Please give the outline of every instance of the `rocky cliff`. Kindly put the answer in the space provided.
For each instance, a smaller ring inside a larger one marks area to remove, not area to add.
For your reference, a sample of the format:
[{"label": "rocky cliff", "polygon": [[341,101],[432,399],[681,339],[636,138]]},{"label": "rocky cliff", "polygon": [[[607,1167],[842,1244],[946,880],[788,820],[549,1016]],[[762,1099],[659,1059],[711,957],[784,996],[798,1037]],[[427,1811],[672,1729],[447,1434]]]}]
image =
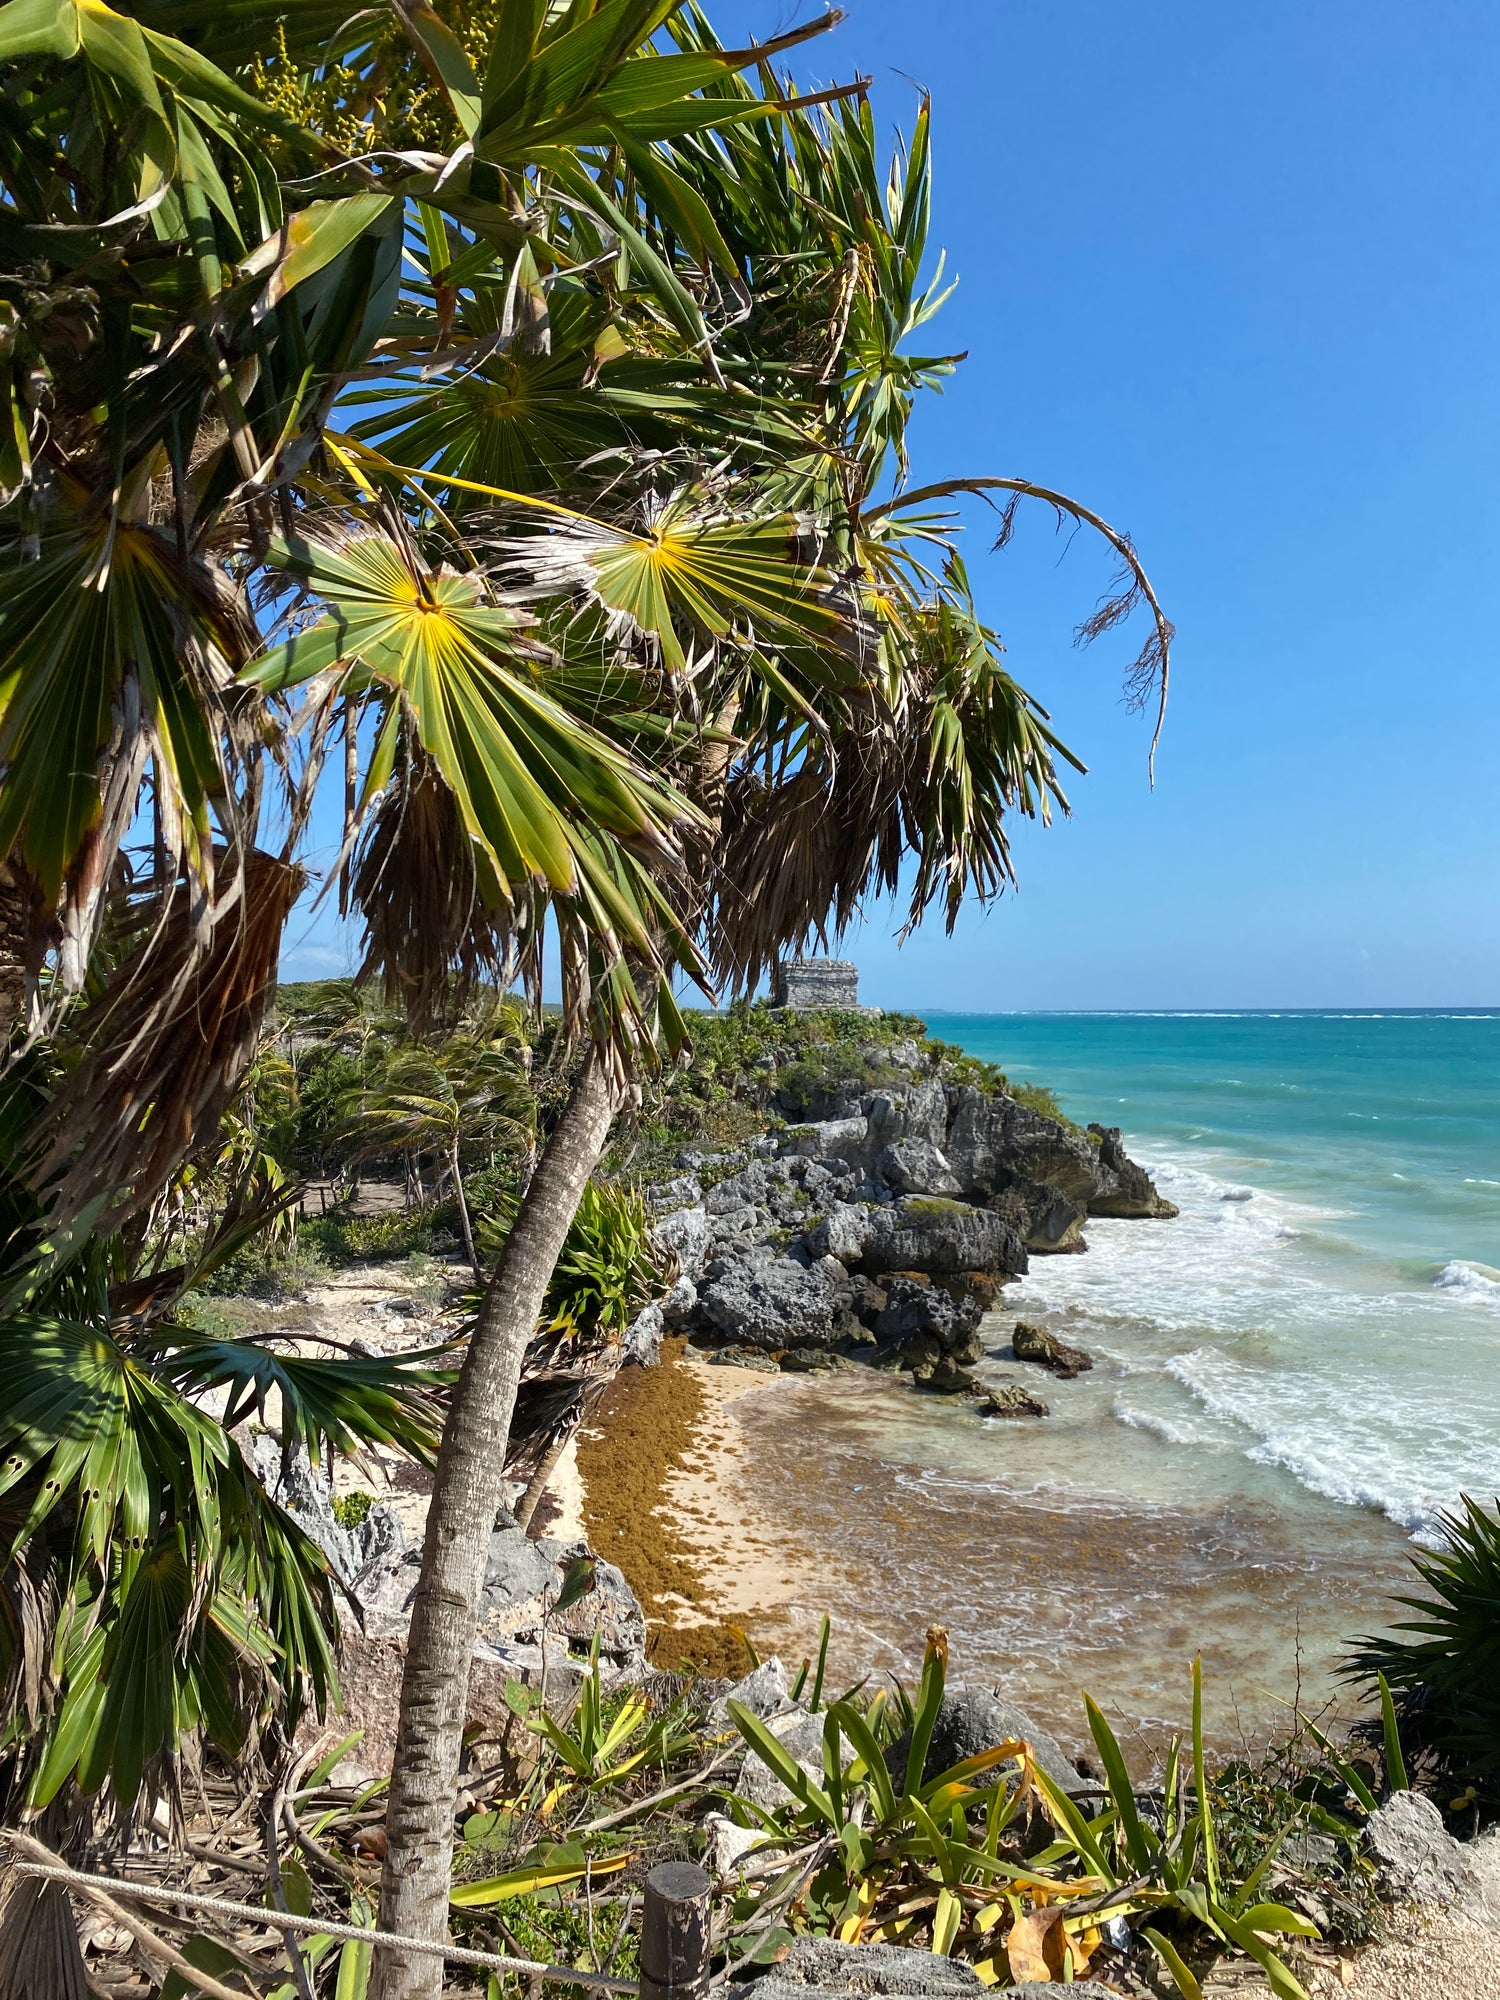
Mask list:
[{"label": "rocky cliff", "polygon": [[[1087,1132],[1029,1106],[1004,1089],[954,1078],[950,1050],[914,1039],[865,1051],[856,1074],[843,1081],[824,1064],[812,1080],[797,1072],[770,1080],[764,1129],[731,1151],[682,1150],[671,1174],[649,1190],[658,1241],[675,1254],[683,1275],[666,1300],[637,1323],[632,1344],[643,1359],[665,1326],[741,1355],[781,1353],[806,1366],[811,1356],[860,1355],[935,1387],[966,1387],[965,1367],[981,1356],[978,1321],[1005,1280],[1026,1271],[1029,1255],[1083,1251],[1083,1226],[1090,1215],[1165,1220],[1177,1212],[1123,1150],[1119,1130],[1093,1126]],[[874,1067],[887,1079],[872,1089],[865,1076]]]}]

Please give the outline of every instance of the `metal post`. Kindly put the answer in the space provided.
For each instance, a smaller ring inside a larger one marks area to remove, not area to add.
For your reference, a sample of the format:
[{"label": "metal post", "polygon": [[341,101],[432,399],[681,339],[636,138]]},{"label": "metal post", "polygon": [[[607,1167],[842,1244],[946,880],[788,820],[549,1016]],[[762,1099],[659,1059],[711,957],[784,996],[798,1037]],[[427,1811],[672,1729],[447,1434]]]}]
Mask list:
[{"label": "metal post", "polygon": [[640,2000],[697,2000],[707,1991],[710,1961],[710,1876],[694,1862],[663,1862],[650,1872],[645,1885],[640,1960]]}]

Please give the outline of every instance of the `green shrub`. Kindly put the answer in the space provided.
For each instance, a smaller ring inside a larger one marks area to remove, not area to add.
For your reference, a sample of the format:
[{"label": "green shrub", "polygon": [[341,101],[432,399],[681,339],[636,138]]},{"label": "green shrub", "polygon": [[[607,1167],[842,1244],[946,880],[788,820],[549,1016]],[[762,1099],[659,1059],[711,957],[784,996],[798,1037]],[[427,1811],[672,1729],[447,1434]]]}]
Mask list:
[{"label": "green shrub", "polygon": [[367,1491],[357,1490],[344,1495],[335,1496],[331,1503],[331,1511],[338,1526],[351,1531],[361,1526],[368,1517],[375,1502],[375,1496]]},{"label": "green shrub", "polygon": [[1491,1778],[1500,1773],[1500,1506],[1493,1512],[1462,1495],[1462,1512],[1439,1516],[1443,1543],[1437,1550],[1415,1552],[1410,1560],[1428,1595],[1396,1598],[1395,1602],[1417,1615],[1398,1622],[1390,1633],[1362,1637],[1347,1660],[1346,1677],[1373,1687],[1382,1672],[1398,1700],[1403,1727],[1415,1744],[1433,1744],[1458,1769]]},{"label": "green shrub", "polygon": [[[588,1182],[547,1290],[542,1323],[549,1332],[616,1339],[645,1304],[662,1290],[676,1266],[651,1241],[647,1212],[639,1189],[621,1182],[598,1180]],[[477,1232],[484,1263],[494,1266],[517,1206],[512,1198],[497,1215],[481,1219]]]},{"label": "green shrub", "polygon": [[418,1253],[432,1254],[445,1232],[439,1207],[427,1205],[406,1210],[394,1210],[374,1216],[361,1217],[338,1213],[309,1219],[300,1226],[299,1239],[311,1245],[329,1265],[397,1260]]}]

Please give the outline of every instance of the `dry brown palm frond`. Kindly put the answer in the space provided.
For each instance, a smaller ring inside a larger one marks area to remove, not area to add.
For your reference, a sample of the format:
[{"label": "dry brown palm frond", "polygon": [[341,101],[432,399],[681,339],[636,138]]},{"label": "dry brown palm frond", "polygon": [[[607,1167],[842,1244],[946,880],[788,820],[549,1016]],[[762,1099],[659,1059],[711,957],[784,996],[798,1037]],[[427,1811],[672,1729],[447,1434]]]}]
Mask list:
[{"label": "dry brown palm frond", "polygon": [[902,847],[900,801],[908,785],[915,732],[873,731],[843,745],[830,762],[809,762],[779,782],[767,783],[755,773],[736,774],[726,786],[722,830],[716,857],[716,885],[709,919],[710,957],[717,977],[730,991],[751,992],[779,956],[814,937],[824,944],[848,925],[869,889],[893,887]]},{"label": "dry brown palm frond", "polygon": [[228,909],[220,902],[209,947],[201,949],[191,920],[197,890],[179,882],[165,903],[144,911],[143,936],[78,1023],[82,1056],[32,1133],[30,1177],[54,1229],[90,1213],[101,1230],[150,1208],[182,1160],[212,1132],[257,1047],[266,1003],[273,988],[282,929],[306,877],[300,868],[253,849],[240,867],[218,870],[235,884]]},{"label": "dry brown palm frond", "polygon": [[362,982],[378,977],[386,1004],[403,1007],[414,1034],[455,1015],[481,977],[506,986],[514,972],[508,906],[483,897],[475,847],[462,822],[455,796],[425,752],[413,743],[409,748],[405,771],[377,806],[359,852],[353,878],[353,899],[364,920],[363,958],[357,977]]}]

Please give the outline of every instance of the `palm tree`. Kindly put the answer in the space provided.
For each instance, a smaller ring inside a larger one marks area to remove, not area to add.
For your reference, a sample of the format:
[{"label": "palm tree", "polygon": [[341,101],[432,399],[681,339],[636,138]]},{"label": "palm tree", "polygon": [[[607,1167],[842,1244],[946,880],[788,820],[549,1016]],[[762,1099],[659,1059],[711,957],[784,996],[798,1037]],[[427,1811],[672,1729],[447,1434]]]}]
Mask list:
[{"label": "palm tree", "polygon": [[[10,1760],[129,1800],[188,1731],[230,1726],[201,1690],[229,1642],[249,1715],[278,1687],[323,1691],[334,1605],[319,1558],[264,1501],[203,1399],[234,1383],[278,1387],[295,1423],[298,1375],[258,1349],[204,1345],[172,1316],[186,1276],[161,1279],[157,1232],[184,1155],[217,1144],[221,1116],[255,1052],[314,786],[341,732],[351,775],[348,890],[359,895],[380,969],[427,1005],[434,954],[462,936],[462,912],[427,899],[405,931],[396,918],[434,832],[458,851],[460,893],[514,914],[506,964],[539,963],[542,904],[567,926],[569,1006],[604,1037],[650,1031],[625,954],[649,970],[673,947],[654,872],[675,864],[684,803],[634,755],[639,728],[600,727],[645,707],[630,675],[572,681],[515,608],[439,536],[419,483],[329,428],[337,396],[364,370],[375,389],[408,366],[464,380],[477,343],[452,340],[454,300],[500,301],[488,352],[543,342],[548,285],[577,286],[610,241],[614,262],[590,364],[655,342],[692,384],[708,331],[695,294],[599,189],[577,148],[605,132],[646,151],[696,109],[697,82],[650,51],[660,0],[608,0],[541,23],[527,9],[447,10],[475,53],[429,12],[366,13],[351,48],[343,8],[191,0],[15,0],[0,11],[9,110],[0,135],[0,1026],[16,1029],[5,1122],[3,1298],[11,1500],[0,1630],[8,1687],[34,1689],[35,1591],[57,1590],[56,1699],[18,1713]],[[343,635],[335,691],[290,713],[243,670],[263,650],[252,592],[266,585],[300,638],[317,601]],[[308,1434],[381,1436],[421,1384],[397,1372],[379,1383],[339,1363]],[[119,1631],[150,1599],[162,1633],[144,1706]],[[95,1424],[133,1471],[121,1490],[77,1443]],[[116,1554],[175,1541],[191,1572],[187,1596],[158,1564]],[[364,1414],[328,1402],[342,1383]],[[223,1639],[236,1601],[244,1631]]]},{"label": "palm tree", "polygon": [[[800,100],[769,69],[776,52],[826,24],[735,52],[675,0],[378,8],[354,17],[322,1],[12,1],[0,13],[14,112],[0,128],[1,311],[6,330],[0,476],[0,1000],[18,1009],[17,1043],[68,1029],[67,1076],[31,1103],[17,1170],[36,1212],[12,1259],[22,1285],[42,1231],[128,1230],[142,1241],[183,1157],[210,1140],[255,1048],[315,787],[341,762],[346,811],[339,891],[364,924],[364,967],[420,1026],[458,1005],[474,980],[538,985],[553,940],[563,974],[565,1032],[588,1051],[488,1285],[447,1424],[409,1658],[382,1914],[392,1928],[442,1934],[463,1686],[520,1361],[590,1171],[631,1077],[684,1039],[674,979],[744,988],[778,949],[838,925],[915,857],[910,920],[1010,879],[1005,816],[1057,806],[1060,745],[976,616],[943,506],[962,490],[1037,491],[1008,477],[902,495],[905,428],[914,395],[954,361],[907,351],[940,298],[923,280],[928,204],[926,111],[893,175],[881,176],[859,86]],[[386,1997],[431,1991],[434,1970],[385,1955],[377,1979]],[[1106,528],[1129,573],[1096,628],[1150,592],[1125,539]],[[1164,686],[1168,629],[1158,613],[1143,668]]]},{"label": "palm tree", "polygon": [[[1011,880],[1006,818],[1065,807],[1055,764],[1068,756],[1042,713],[1001,666],[998,643],[977,618],[940,493],[900,499],[906,420],[914,393],[952,363],[907,356],[902,345],[937,306],[918,286],[929,209],[926,109],[906,155],[887,178],[878,173],[868,109],[843,104],[825,116],[802,108],[778,121],[737,121],[673,148],[673,200],[696,193],[701,236],[726,245],[751,311],[719,347],[725,378],[761,400],[762,415],[730,462],[682,449],[643,479],[622,468],[585,520],[540,521],[534,509],[464,516],[552,630],[605,624],[613,640],[687,682],[700,734],[685,749],[664,740],[658,762],[698,812],[673,913],[725,987],[748,989],[778,951],[842,927],[868,891],[895,889],[905,861],[914,861],[907,924],[940,903],[951,927],[965,896],[993,897]],[[597,1054],[587,1061],[486,1291],[445,1428],[402,1690],[402,1762],[393,1779],[381,1914],[388,1927],[432,1938],[442,1933],[471,1611],[500,1485],[493,1441],[509,1427],[525,1348],[561,1243],[621,1098],[610,1063]],[[382,2000],[435,1992],[429,1968],[386,1957],[377,1978]],[[1125,539],[1099,523],[1129,566],[1124,589],[1096,622],[1101,631],[1150,589]],[[788,589],[777,523],[794,519],[810,562],[801,588]],[[1156,613],[1143,670],[1165,675],[1170,627]],[[711,87],[728,105],[745,106],[755,93],[729,77]],[[695,52],[712,45],[705,23],[677,21],[679,36]],[[454,462],[427,428],[435,480]]]},{"label": "palm tree", "polygon": [[433,1048],[398,1050],[374,1079],[349,1095],[338,1134],[354,1161],[397,1149],[414,1155],[432,1149],[445,1160],[458,1211],[465,1252],[477,1280],[483,1275],[461,1168],[464,1143],[489,1151],[502,1141],[529,1151],[535,1139],[535,1101],[515,1049],[499,1037],[478,1041],[456,1036]]}]

